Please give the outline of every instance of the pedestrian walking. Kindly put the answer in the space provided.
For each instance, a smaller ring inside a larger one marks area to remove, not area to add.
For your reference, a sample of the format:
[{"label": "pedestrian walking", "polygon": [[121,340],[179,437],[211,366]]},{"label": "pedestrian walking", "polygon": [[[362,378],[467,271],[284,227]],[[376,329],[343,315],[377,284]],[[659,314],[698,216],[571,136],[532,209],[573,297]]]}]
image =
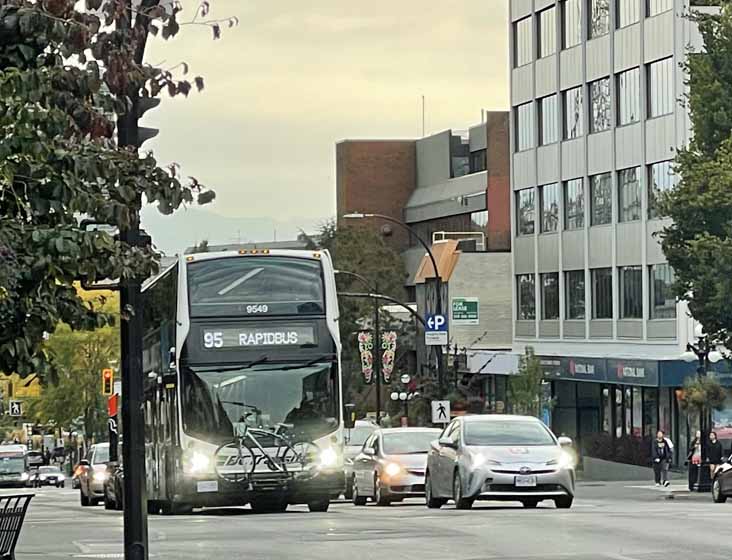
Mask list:
[{"label": "pedestrian walking", "polygon": [[689,446],[689,451],[687,456],[688,472],[688,486],[690,491],[692,491],[699,478],[699,469],[701,468],[702,460],[701,431],[696,431],[695,436]]},{"label": "pedestrian walking", "polygon": [[651,457],[653,465],[655,484],[657,486],[669,486],[668,475],[669,467],[673,457],[673,453],[663,431],[659,430],[653,443]]},{"label": "pedestrian walking", "polygon": [[716,432],[712,431],[709,436],[709,442],[707,446],[707,456],[706,460],[709,465],[711,478],[713,479],[717,466],[722,463],[723,450],[721,442],[718,440]]}]

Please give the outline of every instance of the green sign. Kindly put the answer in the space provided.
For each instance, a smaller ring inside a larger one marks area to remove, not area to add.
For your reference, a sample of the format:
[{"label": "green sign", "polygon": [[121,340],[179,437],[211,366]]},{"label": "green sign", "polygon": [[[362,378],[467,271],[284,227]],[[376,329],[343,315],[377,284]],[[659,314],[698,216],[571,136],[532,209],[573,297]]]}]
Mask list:
[{"label": "green sign", "polygon": [[472,298],[466,297],[464,298],[452,298],[451,305],[451,323],[454,325],[479,325],[479,302],[478,298]]}]

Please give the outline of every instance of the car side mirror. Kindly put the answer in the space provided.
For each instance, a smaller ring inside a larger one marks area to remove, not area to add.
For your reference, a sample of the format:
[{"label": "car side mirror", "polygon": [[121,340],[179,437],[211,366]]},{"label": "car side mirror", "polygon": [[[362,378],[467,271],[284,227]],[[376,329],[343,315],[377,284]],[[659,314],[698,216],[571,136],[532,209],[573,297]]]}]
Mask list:
[{"label": "car side mirror", "polygon": [[86,467],[90,466],[90,462],[86,459],[84,459],[79,462],[80,467],[81,466],[85,466]]},{"label": "car side mirror", "polygon": [[441,437],[438,441],[439,445],[445,447],[456,449],[457,445],[453,440],[448,437]]},{"label": "car side mirror", "polygon": [[573,440],[570,438],[566,436],[561,436],[558,438],[558,442],[561,447],[571,447],[573,444]]},{"label": "car side mirror", "polygon": [[371,448],[366,448],[362,450],[363,454],[369,456],[373,456],[375,455],[375,451]]}]

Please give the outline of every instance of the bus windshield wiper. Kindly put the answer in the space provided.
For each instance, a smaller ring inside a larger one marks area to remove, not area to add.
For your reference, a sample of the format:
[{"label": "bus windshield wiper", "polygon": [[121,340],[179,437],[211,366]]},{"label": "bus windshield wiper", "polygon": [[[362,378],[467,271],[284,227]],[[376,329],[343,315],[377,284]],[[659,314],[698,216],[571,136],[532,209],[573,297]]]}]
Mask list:
[{"label": "bus windshield wiper", "polygon": [[228,404],[242,407],[251,409],[254,413],[260,414],[262,413],[261,409],[260,409],[254,405],[251,405],[244,402],[239,401],[223,400],[219,400],[223,404]]},{"label": "bus windshield wiper", "polygon": [[286,371],[300,369],[310,367],[319,363],[326,359],[331,358],[334,354],[326,354],[315,358],[305,363],[296,365],[286,366],[280,369]]}]

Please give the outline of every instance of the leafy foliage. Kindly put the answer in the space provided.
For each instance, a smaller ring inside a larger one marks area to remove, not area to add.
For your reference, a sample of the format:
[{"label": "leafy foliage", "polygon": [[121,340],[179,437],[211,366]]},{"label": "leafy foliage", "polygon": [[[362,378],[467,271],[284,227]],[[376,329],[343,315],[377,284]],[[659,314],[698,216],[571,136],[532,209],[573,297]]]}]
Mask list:
[{"label": "leafy foliage", "polygon": [[703,412],[711,409],[720,410],[724,409],[726,397],[726,391],[715,377],[706,375],[687,379],[679,402],[680,407],[684,410],[689,410],[697,412]]},{"label": "leafy foliage", "polygon": [[[86,6],[70,0],[14,0],[0,6],[0,226],[0,371],[43,374],[48,371],[48,357],[41,341],[62,322],[72,330],[102,328],[113,319],[93,301],[83,302],[72,285],[77,279],[146,277],[157,269],[157,258],[151,249],[133,247],[102,231],[83,231],[79,225],[80,216],[123,228],[135,223],[143,200],[156,204],[162,213],[171,213],[184,203],[212,201],[214,195],[193,178],[183,179],[176,164],[163,169],[150,152],[138,156],[137,150],[118,147],[114,140],[115,118],[129,111],[133,97],[154,97],[162,93],[187,96],[193,87],[203,89],[203,80],[197,76],[192,82],[175,76],[189,71],[185,63],[168,70],[142,63],[148,32],[171,39],[184,24],[208,25],[218,39],[222,23],[235,24],[235,20],[205,20],[209,3],[204,1],[191,22],[180,22],[181,4],[161,4],[159,0],[143,0],[132,14],[124,0],[86,0]],[[130,26],[111,24],[133,20]]]},{"label": "leafy foliage", "polygon": [[676,187],[660,199],[662,211],[674,221],[661,232],[663,250],[676,275],[674,290],[678,298],[687,300],[692,316],[702,324],[711,341],[732,347],[732,310],[727,301],[732,290],[732,5],[724,1],[719,15],[699,14],[695,15],[704,44],[704,53],[691,53],[685,64],[689,89],[687,100],[694,135],[689,145],[677,153],[675,168],[679,181]]},{"label": "leafy foliage", "polygon": [[535,354],[533,348],[527,346],[524,355],[519,360],[519,370],[516,375],[508,376],[508,399],[514,413],[539,417],[544,407],[553,405],[551,401],[544,398],[543,383],[544,378],[539,358]]}]

